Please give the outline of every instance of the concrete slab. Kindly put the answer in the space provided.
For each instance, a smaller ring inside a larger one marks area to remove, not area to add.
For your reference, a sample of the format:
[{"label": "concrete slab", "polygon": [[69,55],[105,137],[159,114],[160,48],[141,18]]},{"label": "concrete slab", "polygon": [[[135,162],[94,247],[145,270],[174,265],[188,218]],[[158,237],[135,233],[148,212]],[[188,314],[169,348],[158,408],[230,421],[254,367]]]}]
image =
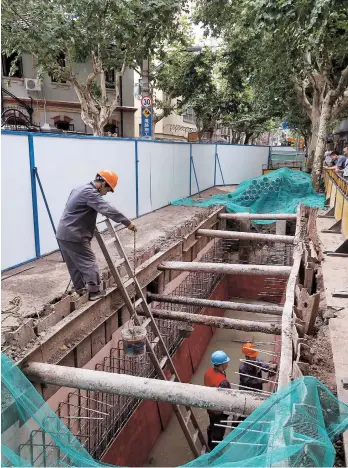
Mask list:
[{"label": "concrete slab", "polygon": [[[27,269],[27,265],[14,269],[3,274],[1,302],[2,310],[7,309],[11,300],[18,295],[21,299],[21,308],[16,314],[7,314],[5,324],[8,329],[17,328],[22,322],[21,317],[34,313],[40,313],[45,305],[62,296],[68,285],[70,277],[59,252],[55,252],[29,264],[35,268]],[[217,207],[205,208],[198,208],[170,205],[136,219],[138,230],[136,239],[137,245],[137,257],[154,248],[163,250],[174,244],[185,233],[190,231],[211,213]],[[127,253],[133,257],[133,234],[126,229],[119,230],[119,235]],[[101,270],[106,269],[106,263],[101,251],[95,240],[92,241],[93,248],[96,254],[98,263]],[[201,194],[203,198],[208,198],[212,195],[232,190],[237,187],[225,187],[208,189]],[[115,260],[119,258],[115,248],[110,247],[110,252]],[[10,278],[10,274],[22,272]]]},{"label": "concrete slab", "polygon": [[[335,291],[347,290],[348,284],[348,258],[325,255],[321,265],[322,269],[325,291],[327,306],[337,316],[329,320],[329,327],[336,383],[338,398],[348,405],[348,390],[343,387],[342,379],[348,376],[348,352],[347,347],[348,325],[348,302],[347,298],[332,296]],[[322,230],[326,230],[334,223],[335,219],[321,218],[317,218],[317,228],[323,251],[328,250],[334,250],[345,240],[341,234],[323,233]],[[346,460],[348,460],[348,430],[343,435],[344,448]]]},{"label": "concrete slab", "polygon": [[[217,329],[211,340],[201,361],[198,368],[192,378],[191,383],[199,385],[203,385],[204,373],[211,365],[210,361],[212,352],[219,349],[223,350],[230,356],[231,360],[230,364],[227,370],[227,377],[230,382],[235,384],[239,383],[239,377],[235,372],[239,370],[240,361],[244,356],[241,351],[242,344],[236,341],[244,340],[252,337],[255,341],[268,342],[276,341],[273,336],[259,333],[248,334],[242,331]],[[145,466],[169,467],[180,466],[194,459],[177,420],[173,415],[169,424],[164,432],[162,432],[156,444],[149,457],[149,463]],[[226,311],[224,317],[237,318],[248,320],[265,320],[266,315],[243,312],[233,311]],[[208,423],[208,416],[206,411],[198,408],[194,408],[194,413],[201,428],[205,436]],[[262,349],[269,350],[274,349],[274,345],[262,345]],[[260,354],[260,358],[266,361],[271,361],[270,356]],[[257,303],[257,301],[247,301],[251,303]],[[239,388],[233,385],[232,388]]]}]

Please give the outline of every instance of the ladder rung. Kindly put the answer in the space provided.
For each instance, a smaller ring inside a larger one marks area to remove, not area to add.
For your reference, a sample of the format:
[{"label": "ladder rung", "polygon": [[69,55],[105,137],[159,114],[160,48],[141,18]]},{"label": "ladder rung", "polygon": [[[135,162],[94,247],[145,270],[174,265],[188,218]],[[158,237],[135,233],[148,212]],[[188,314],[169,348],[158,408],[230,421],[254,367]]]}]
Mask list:
[{"label": "ladder rung", "polygon": [[188,410],[187,414],[184,420],[185,421],[185,425],[189,425],[188,424],[191,419],[191,417],[192,413],[191,410]]},{"label": "ladder rung", "polygon": [[168,360],[168,356],[164,356],[161,360],[160,363],[160,367],[163,369],[165,366]]},{"label": "ladder rung", "polygon": [[151,318],[147,318],[142,324],[143,327],[147,327],[150,323],[151,322]]},{"label": "ladder rung", "polygon": [[115,238],[112,237],[112,238],[105,241],[104,242],[106,246],[113,245],[115,245],[115,240],[116,242]]},{"label": "ladder rung", "polygon": [[159,337],[155,337],[153,341],[152,340],[151,345],[152,349],[154,349],[156,345],[157,345],[160,340],[160,339]]},{"label": "ladder rung", "polygon": [[143,300],[144,299],[140,298],[136,300],[134,304],[135,307],[139,306],[143,301]]},{"label": "ladder rung", "polygon": [[130,278],[126,280],[123,284],[124,288],[126,288],[131,285],[134,281],[134,278]]}]

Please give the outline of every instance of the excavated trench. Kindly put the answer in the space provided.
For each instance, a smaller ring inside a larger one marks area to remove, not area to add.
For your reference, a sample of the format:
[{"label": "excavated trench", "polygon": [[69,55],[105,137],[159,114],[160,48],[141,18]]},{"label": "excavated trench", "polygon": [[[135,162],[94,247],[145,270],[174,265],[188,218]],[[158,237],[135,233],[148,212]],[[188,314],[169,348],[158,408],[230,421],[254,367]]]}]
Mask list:
[{"label": "excavated trench", "polygon": [[[191,452],[178,423],[169,404],[91,391],[66,389],[48,385],[45,389],[48,402],[57,414],[93,457],[104,462],[121,466],[179,466],[193,459]],[[175,311],[236,319],[257,321],[267,326],[271,323],[281,326],[281,316],[262,314],[240,310],[227,310],[166,302],[155,302],[156,294],[163,295],[237,302],[256,305],[284,305],[286,298],[287,279],[265,275],[224,275],[215,273],[171,272],[165,271],[145,286],[154,310]],[[238,372],[240,361],[243,357],[241,350],[242,342],[254,340],[262,350],[260,357],[266,361],[279,362],[281,347],[281,336],[252,331],[219,329],[208,326],[194,324],[192,333],[183,330],[182,322],[165,319],[155,319],[182,381],[202,385],[204,372],[210,364],[211,351],[222,348],[232,359],[226,375],[234,388],[238,388],[239,377]],[[270,242],[238,241],[223,239],[212,239],[190,250],[191,259],[200,262],[292,266],[294,249],[292,244]],[[147,354],[139,358],[131,358],[124,355],[121,329],[128,326],[128,313],[122,308],[114,332],[110,334],[110,339],[95,332],[83,363],[79,365],[77,353],[61,364],[116,373],[155,378],[156,372]],[[21,434],[21,452],[34,452],[39,460],[47,450],[42,432],[33,433],[26,439],[27,434]],[[251,225],[250,232],[295,235],[295,220],[264,225]],[[208,418],[205,409],[194,408],[194,413],[203,432],[206,430]],[[239,221],[228,222],[227,230],[243,231],[243,223]],[[276,382],[271,381],[264,385],[264,390],[272,392],[276,389]],[[13,426],[5,433],[5,440],[9,440],[14,435]],[[155,349],[158,361],[164,356],[157,345]],[[148,331],[149,340],[154,342],[154,336]],[[317,286],[314,280],[312,293]],[[64,455],[54,454],[57,458]]]}]

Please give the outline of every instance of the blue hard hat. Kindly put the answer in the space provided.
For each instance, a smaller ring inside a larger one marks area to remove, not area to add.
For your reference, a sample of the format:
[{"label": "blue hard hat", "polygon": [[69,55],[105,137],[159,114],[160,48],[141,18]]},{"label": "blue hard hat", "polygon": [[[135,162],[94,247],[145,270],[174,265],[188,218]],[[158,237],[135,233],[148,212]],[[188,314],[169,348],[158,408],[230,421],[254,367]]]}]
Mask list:
[{"label": "blue hard hat", "polygon": [[227,363],[231,360],[230,359],[224,351],[219,350],[214,352],[213,352],[211,357],[211,361],[213,365],[219,365]]}]

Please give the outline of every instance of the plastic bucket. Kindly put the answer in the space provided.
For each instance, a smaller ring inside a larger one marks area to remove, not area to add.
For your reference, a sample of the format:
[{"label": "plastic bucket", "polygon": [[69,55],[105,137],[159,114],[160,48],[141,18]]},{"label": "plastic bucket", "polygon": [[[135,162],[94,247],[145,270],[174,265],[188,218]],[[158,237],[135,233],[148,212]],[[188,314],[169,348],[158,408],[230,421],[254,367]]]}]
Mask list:
[{"label": "plastic bucket", "polygon": [[125,328],[121,331],[121,335],[123,342],[123,347],[125,355],[129,357],[135,357],[143,355],[145,353],[146,345],[146,340],[147,332],[145,328],[141,326],[136,326],[129,328]]}]

